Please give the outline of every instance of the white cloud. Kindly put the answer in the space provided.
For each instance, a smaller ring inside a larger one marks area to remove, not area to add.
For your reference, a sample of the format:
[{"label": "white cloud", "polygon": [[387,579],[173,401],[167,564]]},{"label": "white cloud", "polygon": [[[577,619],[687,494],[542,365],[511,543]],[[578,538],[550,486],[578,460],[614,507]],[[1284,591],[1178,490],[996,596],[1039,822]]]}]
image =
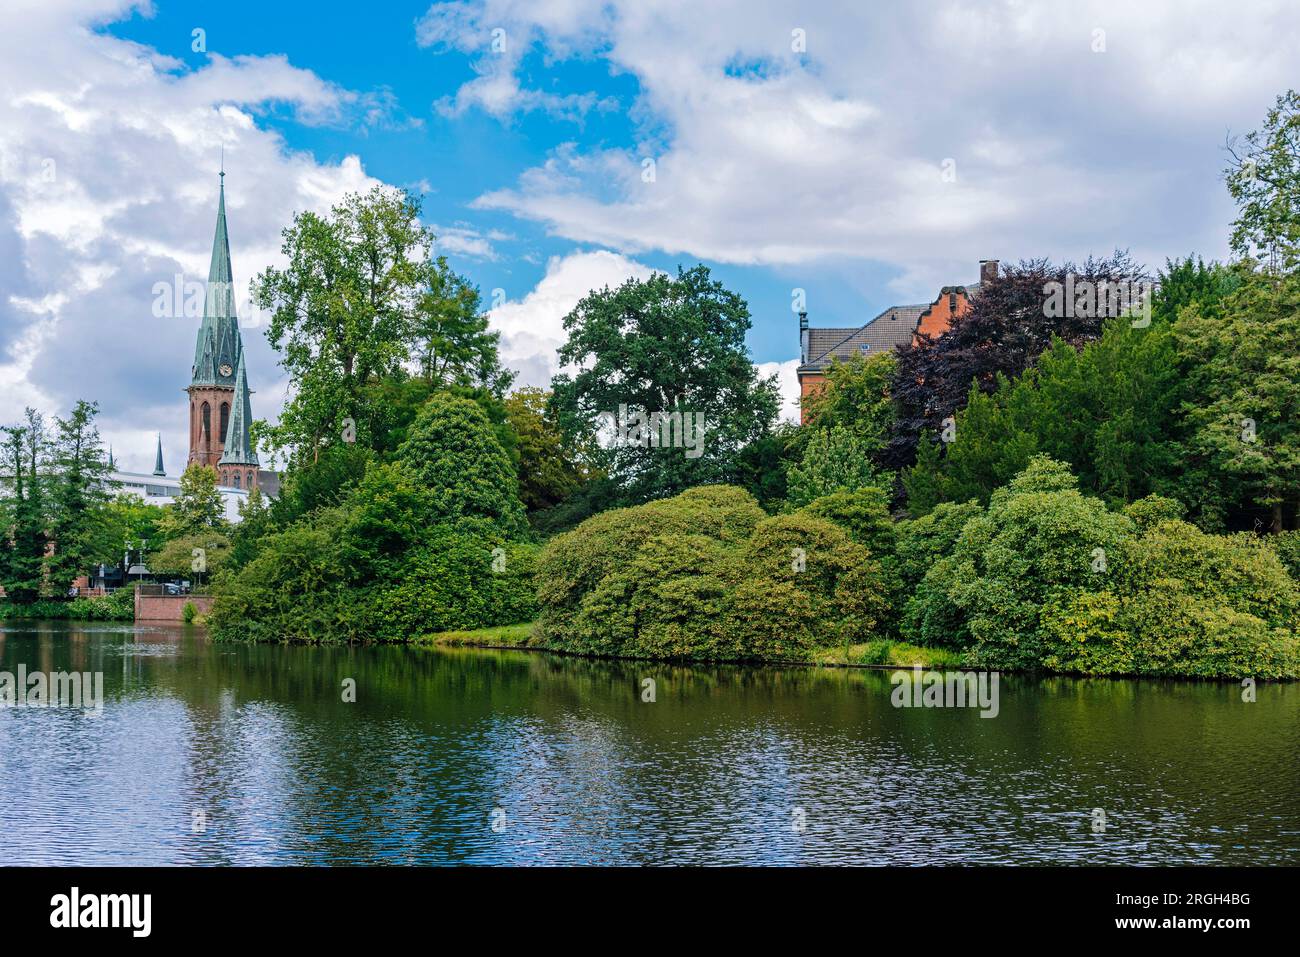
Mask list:
[{"label": "white cloud", "polygon": [[[507,119],[536,93],[522,86],[519,47],[545,50],[553,63],[567,55],[604,58],[612,72],[631,74],[640,86],[638,101],[622,108],[644,122],[641,143],[623,148],[563,146],[512,186],[488,191],[478,204],[542,223],[556,236],[636,254],[648,250],[735,263],[793,265],[834,260],[874,260],[895,265],[902,299],[930,295],[939,284],[970,277],[970,264],[981,258],[1080,257],[1125,245],[1153,267],[1169,253],[1223,254],[1231,206],[1218,178],[1224,133],[1256,127],[1277,94],[1294,84],[1294,50],[1300,47],[1300,10],[1279,0],[1243,5],[1102,0],[1075,4],[969,3],[936,0],[903,6],[841,2],[793,7],[777,0],[719,0],[703,16],[698,4],[645,4],[635,0],[474,0],[434,6],[422,24],[436,35],[428,45],[470,53],[478,74],[462,87],[455,100]],[[493,27],[518,40],[514,54],[496,57],[485,50]],[[643,159],[657,161],[654,182],[641,180]],[[806,35],[806,55],[790,49],[796,28]],[[957,179],[944,181],[943,162],[952,158]]]},{"label": "white cloud", "polygon": [[[385,94],[354,94],[293,65],[283,56],[214,56],[196,71],[146,48],[91,31],[86,24],[115,20],[133,5],[126,3],[7,5],[0,34],[0,196],[0,422],[14,421],[29,403],[52,415],[66,412],[78,397],[99,401],[101,430],[124,468],[152,470],[155,432],[161,430],[169,469],[182,468],[187,449],[185,398],[197,320],[152,317],[153,284],[182,274],[189,280],[206,280],[216,209],[218,160],[224,146],[228,216],[236,283],[242,291],[254,274],[280,259],[280,229],[298,209],[324,210],[346,193],[374,185],[355,155],[327,165],[288,149],[278,134],[258,127],[257,117],[271,105],[289,109],[299,122],[386,122],[389,111]],[[268,343],[244,322],[255,416],[276,417],[283,402],[285,384]]]},{"label": "white cloud", "polygon": [[562,320],[587,293],[607,287],[615,288],[630,278],[645,279],[651,275],[651,269],[621,255],[604,250],[591,252],[579,252],[549,259],[544,276],[532,290],[516,301],[507,300],[489,312],[490,327],[501,334],[500,353],[504,364],[517,372],[516,387],[526,385],[548,387],[551,379],[560,369],[557,352],[567,339]]},{"label": "white cloud", "polygon": [[800,363],[797,358],[781,362],[765,362],[756,364],[757,372],[764,378],[776,374],[782,402],[780,420],[799,423],[800,409],[799,403],[800,391],[796,371]]}]

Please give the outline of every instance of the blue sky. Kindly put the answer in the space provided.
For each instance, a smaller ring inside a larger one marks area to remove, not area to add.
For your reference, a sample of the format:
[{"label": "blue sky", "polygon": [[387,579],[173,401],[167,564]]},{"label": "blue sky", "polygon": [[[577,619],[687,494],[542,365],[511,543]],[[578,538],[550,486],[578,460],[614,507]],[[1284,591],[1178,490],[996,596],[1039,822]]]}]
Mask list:
[{"label": "blue sky", "polygon": [[[923,0],[905,5],[752,0],[459,0],[447,3],[182,3],[171,0],[11,0],[0,13],[0,422],[14,420],[28,403],[57,414],[82,396],[100,401],[104,431],[130,467],[148,468],[158,430],[174,472],[184,455],[183,390],[196,322],[150,311],[154,285],[205,276],[216,198],[216,164],[224,147],[236,284],[278,261],[279,230],[301,209],[325,210],[345,193],[384,183],[418,190],[444,255],[481,288],[506,359],[525,383],[544,384],[555,370],[561,318],[588,289],[702,261],[751,304],[753,358],[792,395],[797,341],[791,291],[804,289],[814,325],[856,325],[892,304],[932,300],[941,285],[975,280],[978,259],[1081,258],[1125,247],[1150,267],[1191,252],[1222,258],[1233,210],[1221,182],[1224,137],[1257,127],[1276,96],[1294,83],[1300,12],[1282,0],[1040,3]],[[256,315],[241,312],[257,417],[275,417],[288,388]],[[205,50],[192,50],[194,29],[203,29]]]}]

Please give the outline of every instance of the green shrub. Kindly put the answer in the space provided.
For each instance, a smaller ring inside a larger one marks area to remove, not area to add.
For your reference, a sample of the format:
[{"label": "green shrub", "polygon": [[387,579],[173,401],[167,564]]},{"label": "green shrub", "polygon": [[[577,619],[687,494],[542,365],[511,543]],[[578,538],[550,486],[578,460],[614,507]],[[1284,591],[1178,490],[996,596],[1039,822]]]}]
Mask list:
[{"label": "green shrub", "polygon": [[1267,540],[1274,550],[1293,579],[1300,580],[1300,530],[1293,530],[1274,535]]},{"label": "green shrub", "polygon": [[110,621],[134,621],[134,588],[123,588],[104,596],[80,597],[67,601],[44,599],[29,603],[18,604],[0,600],[0,620],[11,619],[54,619]]},{"label": "green shrub", "polygon": [[1040,618],[1041,608],[1061,595],[1093,587],[1105,580],[1095,568],[1099,558],[1110,568],[1135,530],[1131,519],[1108,511],[1102,501],[1081,495],[1065,465],[1037,455],[1011,483],[993,493],[987,513],[966,522],[950,557],[939,560],[925,576],[917,620],[920,643],[966,648],[972,663],[992,668],[1027,668],[1042,663],[1044,639]]},{"label": "green shrub", "polygon": [[195,606],[192,602],[187,602],[184,606],[182,612],[182,620],[186,623],[192,623],[197,616],[197,610]]},{"label": "green shrub", "polygon": [[1289,575],[1268,542],[1248,535],[1215,536],[1182,521],[1165,521],[1148,528],[1139,538],[1127,544],[1106,591],[1062,596],[1043,613],[1048,638],[1044,664],[1051,669],[1089,674],[1132,674],[1273,678],[1297,675],[1300,664],[1300,588]]},{"label": "green shrub", "polygon": [[877,630],[886,608],[885,587],[879,563],[841,527],[805,512],[767,519],[749,494],[734,487],[697,488],[670,499],[599,515],[547,544],[537,566],[541,634],[547,646],[585,653],[639,657],[726,660],[804,656],[813,648],[863,641]]}]

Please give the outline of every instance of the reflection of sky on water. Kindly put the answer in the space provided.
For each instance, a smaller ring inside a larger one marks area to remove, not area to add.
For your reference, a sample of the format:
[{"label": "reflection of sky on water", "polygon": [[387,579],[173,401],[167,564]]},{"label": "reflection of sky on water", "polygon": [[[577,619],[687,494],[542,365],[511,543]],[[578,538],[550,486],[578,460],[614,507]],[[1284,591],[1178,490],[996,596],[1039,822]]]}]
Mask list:
[{"label": "reflection of sky on water", "polygon": [[[1094,863],[1300,863],[1300,686],[1263,685],[1256,704],[1243,706],[1231,685],[1005,679],[999,718],[982,720],[975,711],[893,709],[885,673],[628,665],[512,653],[372,648],[216,646],[178,629],[37,624],[0,627],[0,669],[104,670],[107,701],[102,713],[57,709],[0,709],[0,830],[8,840],[7,862],[32,864],[285,863],[755,864]],[[659,700],[640,701],[640,679],[655,674]],[[1090,814],[1105,808],[1109,829],[1092,834]],[[357,703],[341,700],[344,678],[356,679]]]}]

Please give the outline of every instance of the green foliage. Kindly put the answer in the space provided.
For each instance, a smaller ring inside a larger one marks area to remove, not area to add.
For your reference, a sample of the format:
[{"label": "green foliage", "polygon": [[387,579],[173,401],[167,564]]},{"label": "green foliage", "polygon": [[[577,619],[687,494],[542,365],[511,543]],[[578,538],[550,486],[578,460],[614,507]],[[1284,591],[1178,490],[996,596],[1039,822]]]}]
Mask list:
[{"label": "green foliage", "polygon": [[62,600],[42,599],[27,604],[18,604],[0,598],[0,621],[8,619],[59,619],[105,621],[134,621],[134,589],[122,588],[105,596],[81,597],[66,601]]},{"label": "green foliage", "polygon": [[321,509],[257,540],[245,556],[243,567],[220,575],[209,627],[218,639],[289,641],[408,641],[430,631],[506,624],[533,617],[532,548],[518,541],[525,527],[512,461],[497,439],[488,415],[472,400],[440,393],[429,400],[416,417],[394,463],[370,460],[363,476],[354,482],[341,505]]},{"label": "green foliage", "polygon": [[194,621],[198,614],[196,606],[191,602],[187,602],[184,606],[182,612],[182,621],[188,624]]},{"label": "green foliage", "polygon": [[1098,558],[1110,563],[1135,532],[1131,519],[1108,511],[1102,501],[1081,495],[1066,465],[1038,455],[1008,486],[995,492],[985,515],[973,517],[965,524],[951,555],[936,562],[924,579],[925,607],[918,609],[919,635],[923,644],[954,645],[965,648],[972,663],[992,668],[1027,668],[1041,663],[1044,638],[1040,617],[1040,609],[1060,593],[1086,589],[1096,579]]},{"label": "green foliage", "polygon": [[838,425],[816,430],[808,440],[801,461],[789,469],[788,482],[788,496],[791,506],[801,507],[818,498],[837,492],[849,492],[869,486],[881,487],[891,484],[872,463],[870,444],[856,433]]},{"label": "green foliage", "polygon": [[428,489],[432,495],[427,521],[444,521],[467,517],[487,519],[512,536],[526,530],[523,507],[519,499],[514,465],[495,437],[490,422],[478,405],[468,400],[440,393],[430,399],[422,409],[413,426],[410,436],[399,449],[398,461],[414,481]]},{"label": "green foliage", "polygon": [[372,388],[377,381],[407,379],[406,364],[418,365],[422,378],[433,387],[482,386],[500,395],[511,379],[499,366],[496,334],[488,332],[476,289],[431,254],[435,236],[419,222],[420,201],[407,193],[378,186],[365,195],[349,194],[325,216],[300,212],[283,232],[282,251],[289,264],[285,269],[269,268],[257,277],[254,287],[261,307],[274,311],[267,334],[291,380],[291,397],[277,426],[267,432],[272,446],[290,450],[293,463],[316,462],[322,449],[343,442],[347,418],[356,425],[356,442],[373,449],[376,437],[367,426],[384,418]]},{"label": "green foliage", "polygon": [[580,652],[637,657],[741,660],[752,658],[799,657],[828,644],[858,643],[874,633],[885,611],[885,587],[879,564],[840,527],[808,513],[767,518],[752,497],[738,487],[710,486],[693,489],[674,498],[604,513],[546,544],[538,562],[538,599],[541,606],[540,631],[547,646]]},{"label": "green foliage", "polygon": [[4,470],[8,488],[0,515],[0,528],[9,530],[8,534],[0,534],[0,581],[10,601],[20,604],[36,601],[44,587],[45,557],[48,543],[45,480],[41,472],[45,455],[45,435],[43,422],[38,412],[28,407],[25,425],[5,427]]},{"label": "green foliage", "polygon": [[1114,501],[1129,501],[1150,493],[1160,479],[1176,472],[1179,451],[1170,439],[1175,429],[1180,378],[1172,332],[1166,324],[1134,328],[1126,317],[1107,323],[1101,338],[1078,350],[1059,338],[1019,380],[1000,378],[990,394],[973,385],[965,408],[956,415],[955,441],[947,445],[941,458],[935,446],[922,442],[916,465],[903,477],[913,514],[922,514],[939,501],[987,500],[991,493],[1023,469],[1034,454],[1045,454],[1070,464],[1078,473],[1083,490]]},{"label": "green foliage", "polygon": [[147,557],[147,564],[150,572],[156,575],[184,578],[198,585],[210,581],[210,576],[221,571],[230,562],[231,542],[227,536],[217,531],[209,531],[183,536],[165,542],[159,549],[150,551]]},{"label": "green foliage", "polygon": [[1282,531],[1285,509],[1300,505],[1300,432],[1294,425],[1300,417],[1300,275],[1278,276],[1248,271],[1249,263],[1241,268],[1241,284],[1225,303],[1222,318],[1203,312],[1195,303],[1183,311],[1174,327],[1180,353],[1187,357],[1188,375],[1183,405],[1187,435],[1184,443],[1193,472],[1210,469],[1216,496],[1227,499],[1230,487],[1238,490],[1269,510],[1273,532]]},{"label": "green foliage", "polygon": [[810,436],[821,430],[838,426],[854,432],[863,442],[874,462],[878,463],[878,456],[884,449],[895,420],[895,412],[890,393],[890,384],[896,373],[896,359],[891,351],[868,356],[858,355],[846,361],[835,360],[826,371],[824,385],[805,400],[804,415],[805,425],[795,438],[801,451],[802,436]]},{"label": "green foliage", "polygon": [[1269,537],[1268,542],[1273,548],[1293,579],[1300,580],[1300,530],[1292,530]]},{"label": "green foliage", "polygon": [[1153,494],[1145,497],[1124,507],[1123,513],[1132,520],[1141,532],[1168,521],[1177,521],[1182,519],[1186,511],[1183,505],[1175,499]]},{"label": "green foliage", "polygon": [[1248,535],[1214,536],[1181,521],[1170,520],[1146,528],[1139,538],[1127,543],[1099,589],[1061,594],[1044,610],[1045,665],[1051,669],[1089,674],[1140,674],[1227,678],[1274,678],[1295,676],[1300,667],[1300,590],[1268,543]]},{"label": "green foliage", "polygon": [[210,531],[224,531],[227,524],[224,517],[224,504],[218,489],[218,474],[215,468],[194,463],[187,467],[180,480],[180,492],[174,501],[165,508],[161,523],[161,532],[168,537],[200,535]]},{"label": "green foliage", "polygon": [[550,394],[538,388],[522,388],[510,395],[505,403],[510,426],[516,437],[519,456],[518,469],[520,497],[529,513],[558,505],[575,492],[582,478],[574,452],[548,406]]},{"label": "green foliage", "polygon": [[78,401],[67,419],[56,417],[54,438],[49,465],[50,502],[51,514],[49,529],[56,546],[46,562],[49,586],[57,595],[65,592],[76,578],[85,573],[94,558],[104,508],[111,495],[106,482],[109,471],[107,458],[94,421],[99,409],[96,404]]},{"label": "green foliage", "polygon": [[599,419],[626,407],[628,415],[683,412],[704,419],[703,453],[689,458],[683,448],[629,444],[593,451],[593,464],[613,480],[621,503],[633,503],[669,495],[700,484],[735,481],[743,470],[738,459],[741,449],[770,432],[780,407],[775,378],[760,379],[749,357],[744,340],[751,323],[746,302],[712,278],[703,265],[669,276],[658,272],[646,280],[630,279],[617,289],[604,288],[586,295],[563,320],[569,338],[558,354],[562,364],[581,371],[554,377],[552,402],[559,424],[577,445],[594,447]]},{"label": "green foliage", "polygon": [[1267,115],[1262,129],[1250,133],[1240,142],[1229,140],[1228,147],[1232,162],[1224,172],[1228,188],[1238,207],[1238,219],[1234,222],[1231,238],[1232,249],[1242,258],[1265,258],[1273,270],[1294,270],[1300,266],[1300,157],[1300,93],[1290,90],[1279,96]]}]

